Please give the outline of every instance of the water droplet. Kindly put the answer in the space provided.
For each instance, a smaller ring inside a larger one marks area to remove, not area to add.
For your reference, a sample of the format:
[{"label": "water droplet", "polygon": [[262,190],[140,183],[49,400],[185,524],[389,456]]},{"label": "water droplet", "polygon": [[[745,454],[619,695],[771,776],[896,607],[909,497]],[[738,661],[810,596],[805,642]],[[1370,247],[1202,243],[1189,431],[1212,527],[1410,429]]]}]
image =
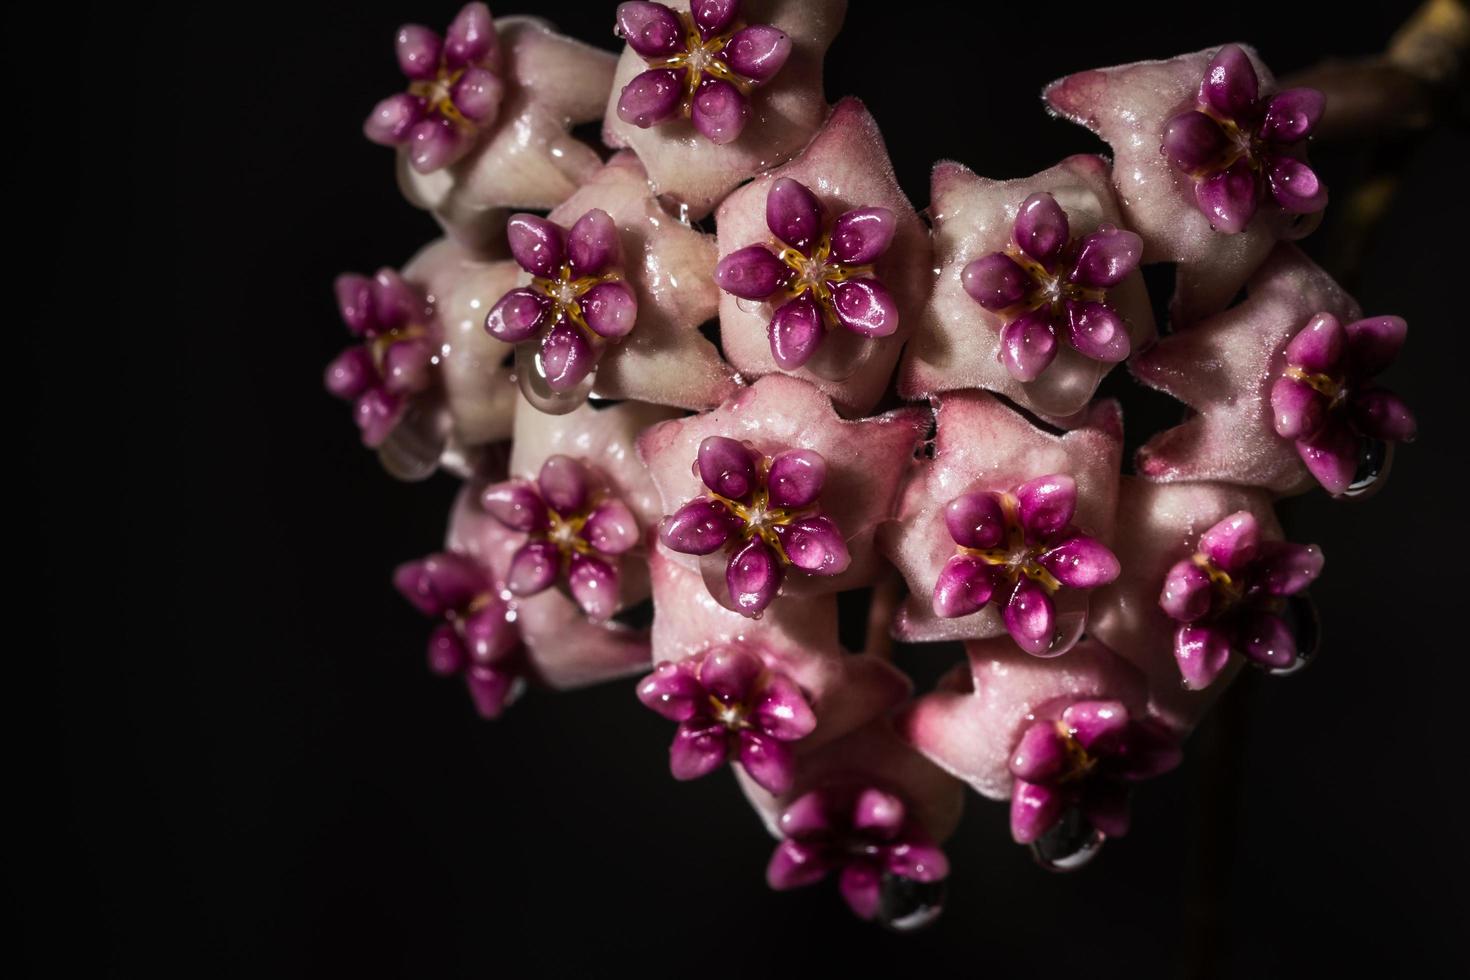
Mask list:
[{"label": "water droplet", "polygon": [[898,932],[914,931],[930,924],[941,914],[946,896],[946,886],[943,880],[927,883],[885,872],[881,880],[877,921],[886,928]]},{"label": "water droplet", "polygon": [[1036,862],[1048,870],[1059,872],[1069,872],[1082,867],[1091,861],[1101,848],[1107,837],[1103,833],[1092,826],[1077,807],[1067,809],[1060,820],[1030,845]]},{"label": "water droplet", "polygon": [[748,315],[759,316],[768,315],[768,304],[764,301],[760,301],[741,298],[736,298],[736,304],[737,308]]},{"label": "water droplet", "polygon": [[1080,640],[1087,621],[1086,610],[1066,612],[1059,611],[1056,617],[1056,629],[1051,644],[1042,656],[1049,657],[1058,656],[1067,652]]},{"label": "water droplet", "polygon": [[378,449],[379,459],[385,470],[396,479],[407,481],[419,481],[427,478],[435,472],[448,441],[450,421],[441,399],[433,397],[418,397],[411,400],[404,415]]},{"label": "water droplet", "polygon": [[1315,604],[1307,594],[1298,594],[1288,598],[1282,616],[1296,639],[1297,652],[1295,660],[1288,666],[1265,671],[1272,676],[1286,676],[1296,673],[1311,663],[1319,650],[1321,634],[1319,615]]},{"label": "water droplet", "polygon": [[1359,442],[1359,452],[1358,465],[1352,481],[1341,496],[1349,498],[1365,497],[1377,491],[1382,485],[1390,471],[1394,455],[1394,443],[1363,437]]}]

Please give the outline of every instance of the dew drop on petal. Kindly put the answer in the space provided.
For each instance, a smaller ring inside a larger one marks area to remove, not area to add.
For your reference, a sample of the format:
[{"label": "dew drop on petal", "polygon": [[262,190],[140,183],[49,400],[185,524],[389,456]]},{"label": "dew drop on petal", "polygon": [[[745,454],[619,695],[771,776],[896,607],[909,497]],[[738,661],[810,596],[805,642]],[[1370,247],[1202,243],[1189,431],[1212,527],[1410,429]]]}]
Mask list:
[{"label": "dew drop on petal", "polygon": [[1307,593],[1299,593],[1288,598],[1281,615],[1296,640],[1296,656],[1292,663],[1284,667],[1264,670],[1270,675],[1276,677],[1288,676],[1302,670],[1313,661],[1320,647],[1321,632],[1319,615],[1315,604]]},{"label": "dew drop on petal", "polygon": [[1347,498],[1365,497],[1374,493],[1383,485],[1391,468],[1395,447],[1393,443],[1371,438],[1360,438],[1358,465],[1351,483],[1340,496]]},{"label": "dew drop on petal", "polygon": [[924,927],[935,921],[942,911],[946,895],[946,886],[943,880],[928,883],[885,872],[881,879],[877,920],[882,926],[896,932],[910,932]]},{"label": "dew drop on petal", "polygon": [[1072,807],[1067,810],[1057,822],[1030,845],[1033,856],[1040,866],[1050,871],[1067,872],[1082,868],[1094,858],[1106,840],[1106,836],[1091,825],[1078,807]]}]

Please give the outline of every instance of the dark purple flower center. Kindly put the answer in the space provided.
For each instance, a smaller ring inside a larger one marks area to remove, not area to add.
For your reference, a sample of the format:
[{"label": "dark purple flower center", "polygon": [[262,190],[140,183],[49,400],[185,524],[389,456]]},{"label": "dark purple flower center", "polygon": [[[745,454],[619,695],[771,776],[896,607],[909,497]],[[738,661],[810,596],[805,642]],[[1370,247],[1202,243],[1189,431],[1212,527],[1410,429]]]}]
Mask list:
[{"label": "dark purple flower center", "polygon": [[957,553],[976,557],[990,566],[1010,585],[1014,585],[1023,577],[1031,579],[1053,594],[1060,590],[1062,584],[1039,562],[1040,556],[1050,550],[1050,543],[1029,540],[1019,517],[1019,505],[1013,493],[1005,492],[997,494],[1005,515],[1006,531],[1004,543],[996,547],[980,549],[957,545]]}]

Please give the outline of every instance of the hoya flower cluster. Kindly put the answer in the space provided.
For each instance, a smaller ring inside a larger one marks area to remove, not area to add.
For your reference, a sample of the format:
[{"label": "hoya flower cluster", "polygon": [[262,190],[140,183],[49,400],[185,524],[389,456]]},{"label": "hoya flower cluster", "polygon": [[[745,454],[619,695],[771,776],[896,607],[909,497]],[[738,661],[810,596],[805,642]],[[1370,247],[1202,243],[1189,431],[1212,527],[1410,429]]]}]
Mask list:
[{"label": "hoya flower cluster", "polygon": [[[1019,180],[980,177],[981,161],[935,163],[929,208],[919,212],[897,185],[877,122],[856,98],[827,104],[820,63],[846,12],[842,0],[608,4],[606,28],[624,47],[619,55],[563,37],[545,23],[466,5],[443,34],[413,25],[399,31],[396,56],[409,85],[371,110],[365,133],[398,153],[404,192],[438,219],[445,234],[401,269],[339,279],[337,296],[354,344],[327,369],[327,388],[353,403],[362,438],[397,475],[419,479],[439,468],[464,481],[443,542],[398,569],[393,584],[431,620],[430,669],[463,678],[478,712],[496,718],[522,693],[625,678],[630,697],[673,723],[667,767],[682,781],[729,767],[778,843],[765,874],[775,890],[832,880],[854,914],[903,930],[939,912],[965,786],[1010,805],[1012,835],[1051,869],[1074,869],[1127,829],[1130,793],[1175,765],[1209,701],[1244,665],[1289,674],[1315,653],[1317,626],[1306,591],[1325,571],[1318,546],[1286,542],[1272,506],[1283,495],[1358,496],[1383,484],[1393,444],[1413,440],[1416,422],[1404,401],[1376,383],[1406,339],[1402,319],[1363,309],[1295,246],[1329,198],[1306,158],[1310,136],[1332,106],[1314,89],[1281,90],[1252,50],[1239,45],[1073,75],[1046,88],[1046,104],[1112,143],[1114,156],[1078,155]],[[1103,376],[1119,366],[1192,410],[1125,460],[1120,404],[1094,396]],[[890,658],[891,638],[918,645],[907,657],[966,652],[934,690],[918,691]],[[857,592],[872,611],[864,650],[845,650],[838,634],[838,595]],[[1139,267],[1175,261],[1179,290],[1161,332]],[[605,148],[572,138],[569,127],[600,119]]]}]

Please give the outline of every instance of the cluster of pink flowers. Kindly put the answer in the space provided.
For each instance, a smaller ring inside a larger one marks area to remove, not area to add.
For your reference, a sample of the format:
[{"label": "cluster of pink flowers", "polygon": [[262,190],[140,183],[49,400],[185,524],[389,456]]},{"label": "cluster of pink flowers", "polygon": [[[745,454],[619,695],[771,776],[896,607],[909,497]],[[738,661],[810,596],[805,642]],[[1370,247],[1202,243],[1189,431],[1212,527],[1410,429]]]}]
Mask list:
[{"label": "cluster of pink flowers", "polygon": [[[1241,665],[1288,674],[1315,653],[1316,623],[1305,591],[1324,569],[1319,548],[1285,542],[1272,504],[1320,485],[1331,497],[1354,497],[1382,484],[1393,444],[1414,438],[1414,418],[1400,398],[1372,383],[1405,341],[1404,321],[1364,312],[1294,245],[1328,198],[1304,151],[1326,101],[1311,89],[1280,90],[1252,50],[1237,45],[1069,76],[1046,88],[1047,105],[1109,141],[1115,156],[1077,155],[1028,178],[991,181],[950,160],[935,164],[927,221],[898,187],[876,120],[852,97],[827,105],[820,63],[845,14],[842,0],[772,3],[610,4],[621,56],[561,36],[539,19],[493,19],[484,4],[469,3],[444,34],[409,25],[396,44],[409,87],[372,110],[367,136],[397,149],[406,196],[435,215],[445,234],[398,271],[342,278],[337,294],[356,345],[329,367],[327,387],[354,402],[363,437],[395,474],[417,479],[442,469],[465,481],[441,548],[398,569],[395,585],[433,620],[430,668],[464,677],[480,713],[495,718],[525,689],[561,689],[643,674],[636,697],[676,725],[668,765],[681,781],[731,765],[752,805],[780,839],[767,878],[779,890],[833,878],[855,914],[902,930],[933,919],[949,867],[940,845],[956,829],[965,786],[1011,804],[1011,832],[1050,869],[1073,869],[1126,830],[1132,785],[1177,766],[1184,738]],[[1118,364],[1193,410],[1124,461],[1121,406],[1094,393]],[[933,690],[918,692],[891,660],[889,638],[915,644],[962,641],[966,656]],[[838,638],[838,594],[872,589],[867,648],[849,652]],[[1180,291],[1160,337],[1139,265],[1177,262]],[[602,119],[605,149],[574,140],[571,126]]]}]

